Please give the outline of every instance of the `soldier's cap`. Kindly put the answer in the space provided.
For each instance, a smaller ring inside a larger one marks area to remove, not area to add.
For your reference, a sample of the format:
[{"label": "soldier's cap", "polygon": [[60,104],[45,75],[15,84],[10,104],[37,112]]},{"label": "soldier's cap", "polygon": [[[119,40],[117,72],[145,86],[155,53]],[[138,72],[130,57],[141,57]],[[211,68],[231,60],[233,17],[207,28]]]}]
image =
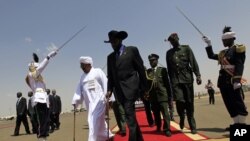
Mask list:
[{"label": "soldier's cap", "polygon": [[104,43],[109,43],[113,40],[115,39],[119,39],[123,40],[127,38],[128,36],[127,32],[125,31],[121,31],[111,30],[108,34],[109,40],[104,41]]},{"label": "soldier's cap", "polygon": [[167,40],[170,41],[170,40],[174,40],[178,41],[179,39],[178,34],[177,33],[174,33],[170,34],[170,35]]},{"label": "soldier's cap", "polygon": [[159,59],[159,55],[153,53],[148,56],[149,61],[152,60],[156,60],[154,59],[158,60]]}]

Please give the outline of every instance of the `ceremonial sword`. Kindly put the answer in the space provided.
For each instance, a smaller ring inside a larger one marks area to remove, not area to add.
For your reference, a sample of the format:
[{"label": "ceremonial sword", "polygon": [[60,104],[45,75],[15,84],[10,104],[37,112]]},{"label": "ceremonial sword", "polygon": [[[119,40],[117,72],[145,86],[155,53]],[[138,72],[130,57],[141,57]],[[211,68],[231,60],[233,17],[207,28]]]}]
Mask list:
[{"label": "ceremonial sword", "polygon": [[202,37],[204,37],[205,36],[193,22],[183,13],[185,12],[183,12],[177,7],[176,7],[179,12],[186,18],[184,19],[187,19],[190,24],[197,30]]},{"label": "ceremonial sword", "polygon": [[56,52],[58,52],[60,50],[69,42],[74,38],[81,32],[85,29],[87,25],[84,26],[77,32],[65,42],[57,49],[56,48]]}]

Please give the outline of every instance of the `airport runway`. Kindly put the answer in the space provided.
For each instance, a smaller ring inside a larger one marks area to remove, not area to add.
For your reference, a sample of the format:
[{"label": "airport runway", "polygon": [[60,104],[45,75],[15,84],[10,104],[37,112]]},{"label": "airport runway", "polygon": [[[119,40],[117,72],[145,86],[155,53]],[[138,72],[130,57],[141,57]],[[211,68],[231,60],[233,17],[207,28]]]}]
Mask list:
[{"label": "airport runway", "polygon": [[[210,105],[208,101],[208,97],[206,96],[199,98],[201,99],[195,98],[195,115],[197,126],[197,131],[202,135],[208,138],[209,141],[229,141],[229,132],[225,132],[224,129],[232,123],[232,120],[227,112],[223,102],[219,93],[215,97],[215,105]],[[37,139],[35,134],[26,135],[24,129],[23,125],[21,125],[20,132],[20,136],[12,136],[14,131],[15,123],[15,118],[14,120],[4,121],[0,121],[0,141],[36,141]],[[61,115],[60,119],[61,121],[61,126],[59,130],[57,130],[48,137],[48,141],[74,141],[73,130],[73,113],[66,113]],[[75,140],[76,141],[87,141],[88,135],[87,115],[86,111],[82,112],[76,113]],[[111,109],[110,111],[110,128],[114,128],[116,125],[115,117]],[[250,92],[245,92],[245,101],[246,105],[250,110]],[[178,124],[179,119],[175,111],[175,120]],[[247,124],[250,124],[250,120],[249,115],[247,119]],[[185,126],[188,127],[187,119],[185,122]],[[31,124],[30,125],[31,128]]]}]

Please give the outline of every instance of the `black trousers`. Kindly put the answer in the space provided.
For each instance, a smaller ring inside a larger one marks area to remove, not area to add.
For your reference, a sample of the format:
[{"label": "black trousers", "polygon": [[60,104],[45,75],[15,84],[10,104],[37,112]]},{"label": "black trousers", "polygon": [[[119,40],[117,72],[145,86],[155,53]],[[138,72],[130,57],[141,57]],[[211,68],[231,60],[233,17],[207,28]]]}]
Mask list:
[{"label": "black trousers", "polygon": [[163,117],[163,130],[166,131],[170,131],[170,117],[168,109],[168,102],[166,101],[162,102],[156,102],[152,103],[152,108],[155,119],[156,127],[157,125],[157,130],[160,130],[162,126],[161,113]]},{"label": "black trousers", "polygon": [[148,124],[149,125],[155,124],[154,123],[154,121],[152,115],[151,109],[151,105],[149,100],[145,100],[143,97],[142,99],[144,106],[145,111]]},{"label": "black trousers", "polygon": [[35,113],[31,113],[30,117],[30,121],[32,125],[32,131],[33,133],[37,133],[38,126],[36,114]]},{"label": "black trousers", "polygon": [[60,125],[60,113],[55,113],[54,118],[55,116],[54,121],[55,119],[54,123],[57,129],[59,129]]},{"label": "black trousers", "polygon": [[209,89],[208,91],[209,97],[209,104],[215,104],[215,102],[214,93],[215,93],[213,89]]},{"label": "black trousers", "polygon": [[22,122],[25,128],[27,134],[31,133],[30,132],[28,123],[27,116],[28,115],[24,114],[22,115],[17,115],[16,121],[15,132],[14,130],[14,135],[19,135],[19,133],[21,122]]},{"label": "black trousers", "polygon": [[37,136],[38,138],[42,137],[46,137],[50,134],[48,134],[49,124],[49,108],[48,108],[46,103],[37,103],[35,107],[36,116],[37,116],[38,125]]},{"label": "black trousers", "polygon": [[117,124],[119,128],[121,133],[126,133],[126,125],[125,116],[125,112],[122,106],[118,101],[114,101],[113,104],[113,109]]},{"label": "black trousers", "polygon": [[121,103],[125,111],[126,120],[129,130],[129,140],[127,141],[144,141],[141,131],[136,118],[135,108],[135,104],[134,102],[136,101],[132,100],[124,99]]},{"label": "black trousers", "polygon": [[233,85],[229,85],[230,84],[226,85],[221,85],[220,88],[221,94],[225,105],[231,117],[234,117],[238,115],[242,115],[244,116],[248,115],[248,112],[244,103],[242,95],[242,89],[240,88],[235,90],[233,89]]},{"label": "black trousers", "polygon": [[193,83],[178,83],[180,84],[173,85],[173,89],[174,97],[176,97],[176,106],[177,112],[180,118],[180,123],[183,122],[184,122],[185,117],[185,113],[186,113],[189,125],[191,130],[195,130],[196,128],[196,124],[194,116],[194,94]]},{"label": "black trousers", "polygon": [[50,111],[49,114],[50,119],[49,122],[50,130],[52,130],[52,132],[55,128],[55,114]]}]

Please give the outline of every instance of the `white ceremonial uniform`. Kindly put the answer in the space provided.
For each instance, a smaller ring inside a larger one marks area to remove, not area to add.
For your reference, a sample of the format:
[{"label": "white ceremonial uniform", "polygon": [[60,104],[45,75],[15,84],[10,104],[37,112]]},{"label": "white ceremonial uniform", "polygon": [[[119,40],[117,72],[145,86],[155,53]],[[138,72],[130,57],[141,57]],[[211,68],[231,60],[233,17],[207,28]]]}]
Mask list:
[{"label": "white ceremonial uniform", "polygon": [[110,137],[114,136],[107,127],[107,123],[105,121],[105,117],[106,103],[105,96],[107,92],[107,78],[105,74],[101,69],[92,67],[89,73],[83,73],[81,77],[75,93],[73,97],[72,104],[76,104],[77,107],[80,104],[84,101],[88,112],[89,135],[88,141],[104,141],[108,140],[107,135],[109,131],[109,137]]},{"label": "white ceremonial uniform", "polygon": [[49,107],[49,103],[48,96],[45,90],[46,88],[46,86],[43,80],[39,80],[38,77],[43,71],[49,62],[50,61],[46,58],[40,63],[35,63],[35,65],[37,65],[36,71],[32,72],[29,71],[28,76],[29,81],[29,85],[32,90],[34,94],[34,96],[32,96],[32,105],[33,107],[37,104],[35,103],[47,103],[47,107]]}]

